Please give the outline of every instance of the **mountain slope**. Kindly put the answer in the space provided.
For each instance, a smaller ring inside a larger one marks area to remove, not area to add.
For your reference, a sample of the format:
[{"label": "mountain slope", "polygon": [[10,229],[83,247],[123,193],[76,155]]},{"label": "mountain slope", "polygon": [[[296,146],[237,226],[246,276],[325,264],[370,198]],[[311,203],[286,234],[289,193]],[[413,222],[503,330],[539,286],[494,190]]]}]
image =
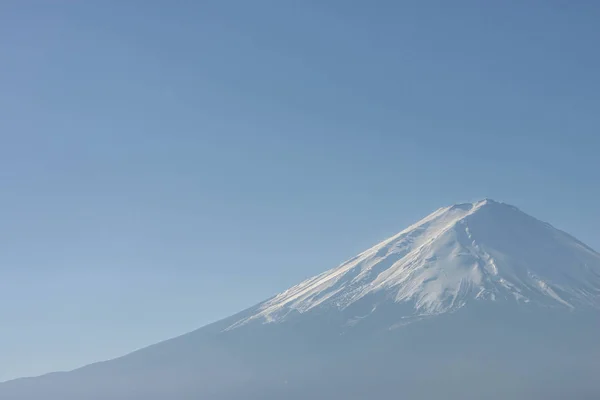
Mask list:
[{"label": "mountain slope", "polygon": [[506,204],[485,200],[442,208],[412,226],[333,269],[308,280],[238,314],[185,335],[108,362],[94,364],[79,370],[0,384],[0,400],[215,399],[335,399],[356,400],[380,396],[384,398],[507,399],[600,398],[600,311],[600,255],[569,235]]}]

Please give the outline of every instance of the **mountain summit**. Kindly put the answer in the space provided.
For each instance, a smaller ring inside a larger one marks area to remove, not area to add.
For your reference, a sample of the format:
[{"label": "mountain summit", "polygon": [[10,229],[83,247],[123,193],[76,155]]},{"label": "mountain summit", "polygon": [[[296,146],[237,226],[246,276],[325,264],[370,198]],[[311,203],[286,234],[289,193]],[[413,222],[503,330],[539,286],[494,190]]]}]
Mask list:
[{"label": "mountain summit", "polygon": [[307,280],[245,311],[187,334],[110,361],[90,365],[78,370],[0,384],[0,400],[60,399],[65,400],[238,400],[276,400],[401,398],[411,400],[442,399],[539,400],[571,398],[581,400],[600,398],[600,275],[600,255],[571,236],[504,203],[486,200],[441,208],[415,224],[332,269]]},{"label": "mountain summit", "polygon": [[337,267],[292,287],[264,303],[256,314],[237,322],[231,328],[237,327],[254,320],[269,322],[282,322],[292,312],[306,313],[316,308],[326,307],[344,309],[361,300],[368,297],[375,309],[380,302],[411,303],[415,315],[431,315],[455,310],[474,300],[511,301],[554,307],[600,306],[600,255],[571,236],[522,212],[513,206],[486,199],[473,203],[458,204],[439,209],[410,227],[376,245]]}]

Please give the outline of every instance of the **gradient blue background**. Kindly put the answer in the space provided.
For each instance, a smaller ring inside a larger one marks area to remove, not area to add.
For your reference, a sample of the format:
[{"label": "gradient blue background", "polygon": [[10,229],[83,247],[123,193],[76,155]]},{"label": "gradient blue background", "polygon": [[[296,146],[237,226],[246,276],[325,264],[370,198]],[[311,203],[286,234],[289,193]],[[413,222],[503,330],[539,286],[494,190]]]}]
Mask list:
[{"label": "gradient blue background", "polygon": [[332,267],[442,206],[489,197],[510,203],[600,249],[600,74],[600,6],[594,2],[542,1],[248,1],[38,1],[8,0],[0,2],[0,380],[71,368],[96,360],[106,359],[201,326],[245,308],[313,274]]}]

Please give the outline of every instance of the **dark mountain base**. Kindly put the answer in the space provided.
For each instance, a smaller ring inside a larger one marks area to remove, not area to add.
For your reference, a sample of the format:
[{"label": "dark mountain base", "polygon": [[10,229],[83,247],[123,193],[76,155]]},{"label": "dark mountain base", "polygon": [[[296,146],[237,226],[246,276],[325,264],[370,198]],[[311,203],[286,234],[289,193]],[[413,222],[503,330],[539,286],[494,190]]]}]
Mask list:
[{"label": "dark mountain base", "polygon": [[492,306],[486,305],[485,309],[474,307],[451,314],[437,316],[390,330],[390,313],[384,310],[369,317],[368,330],[362,328],[361,324],[340,330],[341,319],[336,321],[312,315],[306,320],[300,315],[283,324],[251,324],[241,329],[219,333],[227,325],[225,321],[113,361],[97,364],[69,373],[54,374],[30,380],[20,380],[0,385],[0,400],[180,400],[203,399],[225,400],[336,399],[353,400],[377,398],[418,400],[441,399],[455,400],[478,399],[546,400],[551,399],[600,399],[600,314]]}]

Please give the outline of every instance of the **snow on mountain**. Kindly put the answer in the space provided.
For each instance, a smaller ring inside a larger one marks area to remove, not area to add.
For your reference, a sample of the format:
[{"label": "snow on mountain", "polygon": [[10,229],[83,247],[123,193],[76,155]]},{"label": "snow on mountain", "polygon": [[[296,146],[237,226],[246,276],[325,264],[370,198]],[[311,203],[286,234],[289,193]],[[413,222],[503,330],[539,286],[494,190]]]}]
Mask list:
[{"label": "snow on mountain", "polygon": [[600,307],[600,255],[571,236],[522,212],[513,206],[486,199],[473,203],[459,204],[439,209],[415,224],[335,268],[307,280],[277,295],[261,305],[258,312],[231,325],[228,329],[234,329],[252,321],[281,322],[292,312],[306,313],[317,308],[330,307],[344,309],[371,294],[383,294],[388,301],[411,304],[415,315],[431,315],[452,311],[462,307],[470,301],[512,301],[552,307],[574,308],[581,306]]}]

